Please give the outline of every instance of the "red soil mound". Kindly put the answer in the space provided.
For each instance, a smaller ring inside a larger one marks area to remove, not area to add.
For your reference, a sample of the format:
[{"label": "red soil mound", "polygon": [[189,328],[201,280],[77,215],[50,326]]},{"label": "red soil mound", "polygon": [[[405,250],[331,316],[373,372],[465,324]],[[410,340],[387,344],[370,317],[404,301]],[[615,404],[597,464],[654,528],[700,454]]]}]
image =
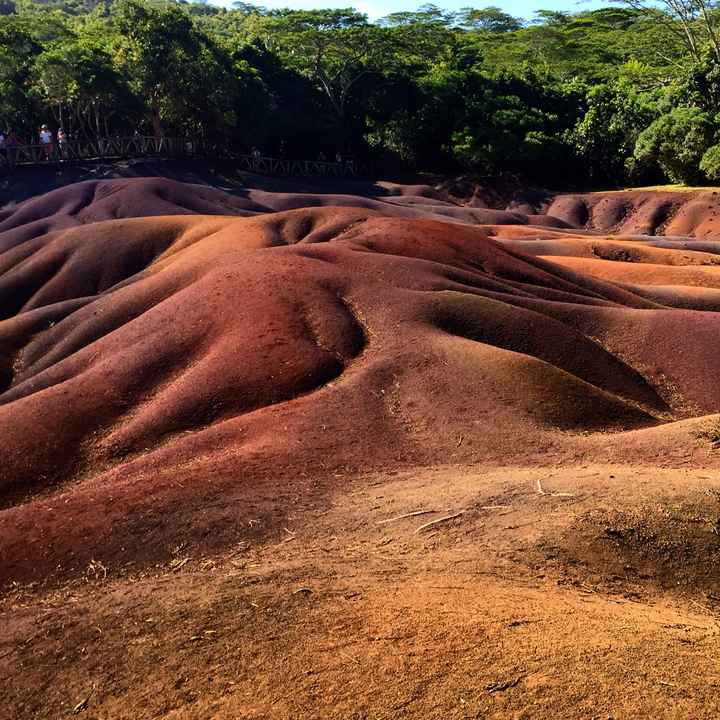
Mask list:
[{"label": "red soil mound", "polygon": [[[0,578],[24,578],[86,566],[90,558],[130,559],[152,554],[173,527],[213,544],[240,536],[253,517],[283,514],[309,490],[313,478],[344,470],[443,460],[511,462],[539,460],[548,449],[575,458],[594,455],[673,452],[687,440],[686,428],[671,442],[656,429],[670,420],[720,412],[717,294],[720,273],[712,253],[603,240],[544,229],[438,221],[436,199],[427,208],[354,197],[351,207],[305,207],[347,202],[345,196],[277,196],[248,190],[247,198],[173,182],[136,180],[74,185],[22,204],[0,224],[0,431],[4,448],[0,474]],[[704,285],[701,289],[656,287],[666,285]]]},{"label": "red soil mound", "polygon": [[529,222],[554,227],[566,227],[564,222],[549,216],[529,216],[522,213],[486,208],[463,207],[442,199],[413,193],[432,194],[427,186],[402,186],[386,184],[377,187],[386,195],[369,197],[357,195],[321,193],[276,192],[259,189],[248,189],[233,194],[211,187],[187,184],[164,178],[127,178],[106,180],[91,180],[64,187],[0,212],[0,252],[16,244],[52,231],[109,219],[185,214],[250,216],[256,214],[309,207],[342,206],[376,210],[387,216],[425,219],[429,218],[446,219],[474,224],[496,223],[503,224],[525,224]]},{"label": "red soil mound", "polygon": [[691,236],[701,238],[716,237],[720,231],[720,196],[717,191],[637,191],[560,195],[550,202],[545,211],[552,217],[562,220],[572,227],[627,234]]}]

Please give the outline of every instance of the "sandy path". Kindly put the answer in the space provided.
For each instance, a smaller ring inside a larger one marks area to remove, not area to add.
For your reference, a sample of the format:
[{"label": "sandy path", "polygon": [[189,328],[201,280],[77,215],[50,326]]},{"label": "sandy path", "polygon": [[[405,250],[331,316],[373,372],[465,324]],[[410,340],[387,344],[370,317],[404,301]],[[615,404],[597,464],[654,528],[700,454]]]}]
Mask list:
[{"label": "sandy path", "polygon": [[[284,540],[268,545],[241,545],[222,557],[198,558],[190,547],[169,549],[167,566],[135,576],[130,568],[88,568],[88,579],[48,592],[18,587],[4,601],[5,634],[0,644],[0,674],[11,679],[0,692],[8,717],[65,718],[80,704],[79,716],[98,718],[564,718],[716,718],[720,680],[720,625],[717,618],[719,573],[691,560],[717,547],[718,537],[697,519],[717,516],[718,472],[591,465],[560,469],[445,468],[363,478],[335,496],[331,506],[289,514]],[[661,541],[646,549],[630,546],[623,558],[626,569],[619,576],[612,557],[583,551],[582,522],[601,513],[642,511],[649,528],[660,502],[664,513],[680,524],[662,540],[685,547],[685,571],[697,577],[672,589]],[[468,508],[464,515],[419,534],[414,531],[433,514],[377,523],[408,512],[432,508],[442,510]],[[682,534],[683,520],[704,528],[698,537]]]}]

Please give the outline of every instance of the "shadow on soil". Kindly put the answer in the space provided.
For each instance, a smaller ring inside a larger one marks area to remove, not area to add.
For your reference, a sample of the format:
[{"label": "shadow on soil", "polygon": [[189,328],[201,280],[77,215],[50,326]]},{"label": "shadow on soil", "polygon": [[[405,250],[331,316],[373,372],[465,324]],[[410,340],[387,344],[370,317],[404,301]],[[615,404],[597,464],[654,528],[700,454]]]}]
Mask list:
[{"label": "shadow on soil", "polygon": [[575,585],[590,591],[618,592],[628,597],[645,595],[653,592],[668,592],[685,596],[698,595],[720,602],[720,492],[709,490],[695,499],[680,503],[658,501],[626,509],[600,509],[587,511],[578,515],[557,541],[544,540],[539,545],[546,559],[558,563],[560,567],[561,583]]}]

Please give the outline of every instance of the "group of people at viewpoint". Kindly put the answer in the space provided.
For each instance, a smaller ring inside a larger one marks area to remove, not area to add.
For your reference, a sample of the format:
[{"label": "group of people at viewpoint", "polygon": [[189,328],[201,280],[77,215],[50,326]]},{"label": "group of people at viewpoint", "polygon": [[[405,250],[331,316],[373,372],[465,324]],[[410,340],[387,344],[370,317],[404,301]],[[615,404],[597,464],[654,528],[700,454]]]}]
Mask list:
[{"label": "group of people at viewpoint", "polygon": [[[41,148],[41,159],[49,160],[56,159],[64,160],[69,158],[69,136],[61,126],[55,134],[49,129],[48,125],[44,124],[38,129],[36,138],[27,143],[12,130],[0,131],[0,160],[3,158],[8,159],[12,162],[18,157],[16,149],[28,145]],[[350,170],[354,170],[354,162],[352,158],[337,151],[334,158],[335,164],[339,164]],[[254,145],[250,151],[250,155],[256,160],[260,160],[263,156],[261,150]],[[188,141],[185,146],[189,154],[194,154],[195,148],[193,141]],[[281,141],[279,156],[284,159],[287,155],[284,141]],[[317,157],[318,162],[328,163],[328,158],[322,150]],[[135,135],[139,135],[136,130]]]},{"label": "group of people at viewpoint", "polygon": [[[67,149],[68,137],[62,127],[54,135],[47,125],[43,124],[38,131],[38,138],[43,154],[48,161],[55,153],[56,147],[59,152],[61,157],[66,157],[67,153]],[[12,130],[4,131],[0,130],[0,154],[7,156],[13,149],[26,144]]]}]

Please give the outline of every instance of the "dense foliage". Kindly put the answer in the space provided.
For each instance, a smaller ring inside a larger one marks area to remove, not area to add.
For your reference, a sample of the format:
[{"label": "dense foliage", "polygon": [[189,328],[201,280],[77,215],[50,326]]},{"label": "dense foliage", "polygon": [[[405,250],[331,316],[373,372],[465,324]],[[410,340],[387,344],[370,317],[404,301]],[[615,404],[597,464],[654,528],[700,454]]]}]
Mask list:
[{"label": "dense foliage", "polygon": [[720,180],[720,48],[715,31],[716,10],[702,0],[676,0],[644,7],[634,0],[623,6],[570,14],[540,10],[530,23],[493,8],[467,8],[454,14],[428,4],[413,12],[395,13],[373,23],[355,10],[269,11],[239,1],[229,10],[207,4],[129,0],[0,0],[0,126],[28,142],[36,141],[39,124],[62,127],[74,138],[140,133],[196,137],[237,149],[261,148],[266,153],[305,157],[345,155],[369,159],[386,170],[404,169],[491,174],[511,172],[548,185],[604,186],[667,181],[693,183]]}]

